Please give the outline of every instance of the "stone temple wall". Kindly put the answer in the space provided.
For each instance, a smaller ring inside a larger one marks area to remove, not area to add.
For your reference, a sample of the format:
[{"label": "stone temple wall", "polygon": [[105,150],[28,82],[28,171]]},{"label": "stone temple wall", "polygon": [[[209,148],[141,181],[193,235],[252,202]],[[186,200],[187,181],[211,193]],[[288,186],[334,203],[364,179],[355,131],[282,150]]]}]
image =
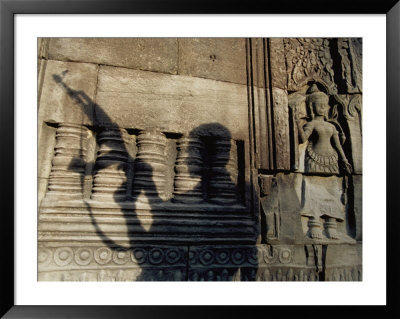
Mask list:
[{"label": "stone temple wall", "polygon": [[40,38],[38,45],[38,281],[361,281],[362,275],[362,39],[348,38],[250,38]]}]

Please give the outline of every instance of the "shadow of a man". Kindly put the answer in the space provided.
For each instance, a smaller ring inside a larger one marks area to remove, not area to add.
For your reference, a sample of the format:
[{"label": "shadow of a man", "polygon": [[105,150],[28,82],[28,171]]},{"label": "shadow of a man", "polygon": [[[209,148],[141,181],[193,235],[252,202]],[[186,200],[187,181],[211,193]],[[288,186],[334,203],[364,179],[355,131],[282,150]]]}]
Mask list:
[{"label": "shadow of a man", "polygon": [[[96,233],[104,244],[113,251],[120,253],[131,251],[134,257],[141,258],[141,256],[135,256],[135,252],[142,254],[138,240],[151,242],[151,239],[165,222],[153,215],[150,227],[144,228],[138,210],[142,200],[146,202],[150,213],[160,208],[166,200],[160,196],[164,186],[162,142],[166,135],[156,130],[139,132],[137,139],[138,151],[135,158],[131,155],[125,144],[125,131],[114,122],[103,109],[88,97],[85,92],[72,89],[62,81],[65,73],[60,76],[55,74],[53,78],[82,109],[96,127],[97,118],[101,118],[101,127],[96,128],[99,132],[98,136],[107,137],[102,139],[97,158],[94,163],[85,163],[94,167],[94,181],[103,183],[104,189],[111,185],[113,190],[110,199],[119,205],[125,219],[128,231],[129,244],[125,245],[113,240],[100,226],[92,209],[92,201],[84,200],[87,209]],[[172,202],[188,205],[195,202],[205,204],[209,203],[225,206],[233,205],[243,201],[244,179],[237,173],[240,172],[236,147],[229,130],[219,123],[208,123],[195,128],[188,135],[182,137],[179,144],[178,159],[175,168],[175,197]],[[136,280],[152,281],[157,280],[202,280],[209,281],[220,280],[224,281],[237,280],[255,280],[257,265],[241,271],[233,266],[217,270],[207,268],[189,273],[181,273],[172,277],[164,274],[161,269],[159,275],[155,275],[154,269],[143,267]],[[101,174],[112,168],[114,176],[109,176],[101,182]],[[68,167],[72,170],[77,166],[75,162],[83,159],[74,159]],[[129,170],[133,170],[133,178],[129,177]],[[82,189],[85,176],[81,175]],[[154,139],[154,144],[148,143],[149,139]],[[132,180],[132,187],[126,186]],[[215,205],[210,206],[210,210],[215,209]],[[100,194],[103,187],[98,187]],[[190,255],[187,261],[190,265]],[[157,146],[162,148],[155,150]]]}]

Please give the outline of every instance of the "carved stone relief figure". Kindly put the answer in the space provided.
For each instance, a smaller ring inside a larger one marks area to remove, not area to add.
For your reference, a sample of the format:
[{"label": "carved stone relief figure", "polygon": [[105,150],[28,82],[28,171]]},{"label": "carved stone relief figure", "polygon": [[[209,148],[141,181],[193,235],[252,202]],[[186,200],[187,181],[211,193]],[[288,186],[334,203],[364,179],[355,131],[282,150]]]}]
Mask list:
[{"label": "carved stone relief figure", "polygon": [[[316,84],[312,84],[307,97],[307,102],[310,108],[311,120],[304,125],[304,119],[296,119],[298,128],[300,141],[301,143],[308,142],[306,153],[305,168],[305,172],[312,173],[335,174],[339,174],[339,154],[344,166],[345,171],[350,174],[351,172],[351,166],[345,155],[341,145],[346,140],[342,129],[338,123],[332,119],[334,112],[329,112],[330,108],[328,95],[318,90]],[[328,114],[331,113],[331,117]]]},{"label": "carved stone relief figure", "polygon": [[[339,175],[342,171],[351,175],[352,168],[343,151],[342,144],[345,140],[345,136],[341,127],[335,119],[336,108],[331,109],[329,102],[329,96],[319,90],[315,82],[307,92],[306,103],[309,106],[310,120],[304,123],[304,119],[296,118],[300,144],[308,142],[305,154],[304,169],[305,173],[328,175]],[[323,236],[320,218],[325,219],[325,233],[328,238],[334,239],[338,239],[337,228],[336,223],[344,220],[345,198],[346,187],[341,186],[341,180],[335,176],[328,177],[312,176],[303,176],[303,199],[301,215],[309,218],[309,237],[322,240]]]}]

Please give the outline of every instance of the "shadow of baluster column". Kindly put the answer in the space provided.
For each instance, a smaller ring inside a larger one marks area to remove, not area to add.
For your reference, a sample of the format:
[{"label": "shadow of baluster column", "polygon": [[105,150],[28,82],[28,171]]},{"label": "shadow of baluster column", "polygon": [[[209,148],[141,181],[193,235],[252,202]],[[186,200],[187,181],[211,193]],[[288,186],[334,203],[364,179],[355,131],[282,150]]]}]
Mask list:
[{"label": "shadow of baluster column", "polygon": [[97,139],[99,147],[95,164],[95,173],[93,183],[92,194],[91,199],[99,201],[123,201],[126,199],[127,185],[127,164],[129,155],[126,149],[124,141],[128,139],[128,133],[123,129],[119,129],[114,128],[110,129],[105,129],[98,133]]},{"label": "shadow of baluster column", "polygon": [[213,148],[211,156],[212,157],[211,162],[209,188],[209,201],[218,204],[234,204],[238,202],[237,193],[238,170],[237,157],[237,147],[234,140],[225,138],[217,138],[214,142]]},{"label": "shadow of baluster column", "polygon": [[141,201],[158,202],[165,198],[166,176],[166,171],[167,167],[166,162],[166,150],[167,138],[163,133],[156,130],[150,131],[141,131],[137,138],[137,155],[135,161],[135,173],[133,179],[133,195],[137,200]]},{"label": "shadow of baluster column", "polygon": [[175,168],[176,174],[174,181],[174,202],[187,203],[197,203],[203,201],[203,188],[202,184],[203,162],[202,154],[204,147],[203,143],[198,137],[188,137],[184,136],[179,140],[178,151]]}]

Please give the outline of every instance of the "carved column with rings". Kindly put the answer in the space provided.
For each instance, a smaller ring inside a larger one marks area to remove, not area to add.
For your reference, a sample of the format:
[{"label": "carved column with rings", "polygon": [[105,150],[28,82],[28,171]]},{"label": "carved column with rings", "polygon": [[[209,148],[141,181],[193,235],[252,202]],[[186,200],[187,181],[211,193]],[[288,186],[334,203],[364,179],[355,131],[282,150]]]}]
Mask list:
[{"label": "carved column with rings", "polygon": [[95,173],[93,183],[92,194],[91,199],[99,201],[122,201],[126,199],[127,168],[128,154],[124,141],[128,140],[129,137],[127,133],[124,129],[105,129],[99,133],[97,139],[99,147],[95,166]]},{"label": "carved column with rings", "polygon": [[65,123],[60,123],[56,132],[56,143],[54,149],[54,155],[51,172],[49,178],[48,187],[48,191],[46,195],[46,199],[68,200],[83,199],[83,188],[85,169],[85,160],[87,149],[87,137],[88,133],[86,128],[80,125]]},{"label": "carved column with rings", "polygon": [[139,200],[143,199],[142,194],[147,200],[157,201],[163,198],[165,193],[166,182],[166,145],[167,141],[166,137],[163,133],[156,130],[150,131],[141,131],[137,138],[137,144],[138,150],[135,162],[135,174],[133,180],[133,196],[139,196]]}]

